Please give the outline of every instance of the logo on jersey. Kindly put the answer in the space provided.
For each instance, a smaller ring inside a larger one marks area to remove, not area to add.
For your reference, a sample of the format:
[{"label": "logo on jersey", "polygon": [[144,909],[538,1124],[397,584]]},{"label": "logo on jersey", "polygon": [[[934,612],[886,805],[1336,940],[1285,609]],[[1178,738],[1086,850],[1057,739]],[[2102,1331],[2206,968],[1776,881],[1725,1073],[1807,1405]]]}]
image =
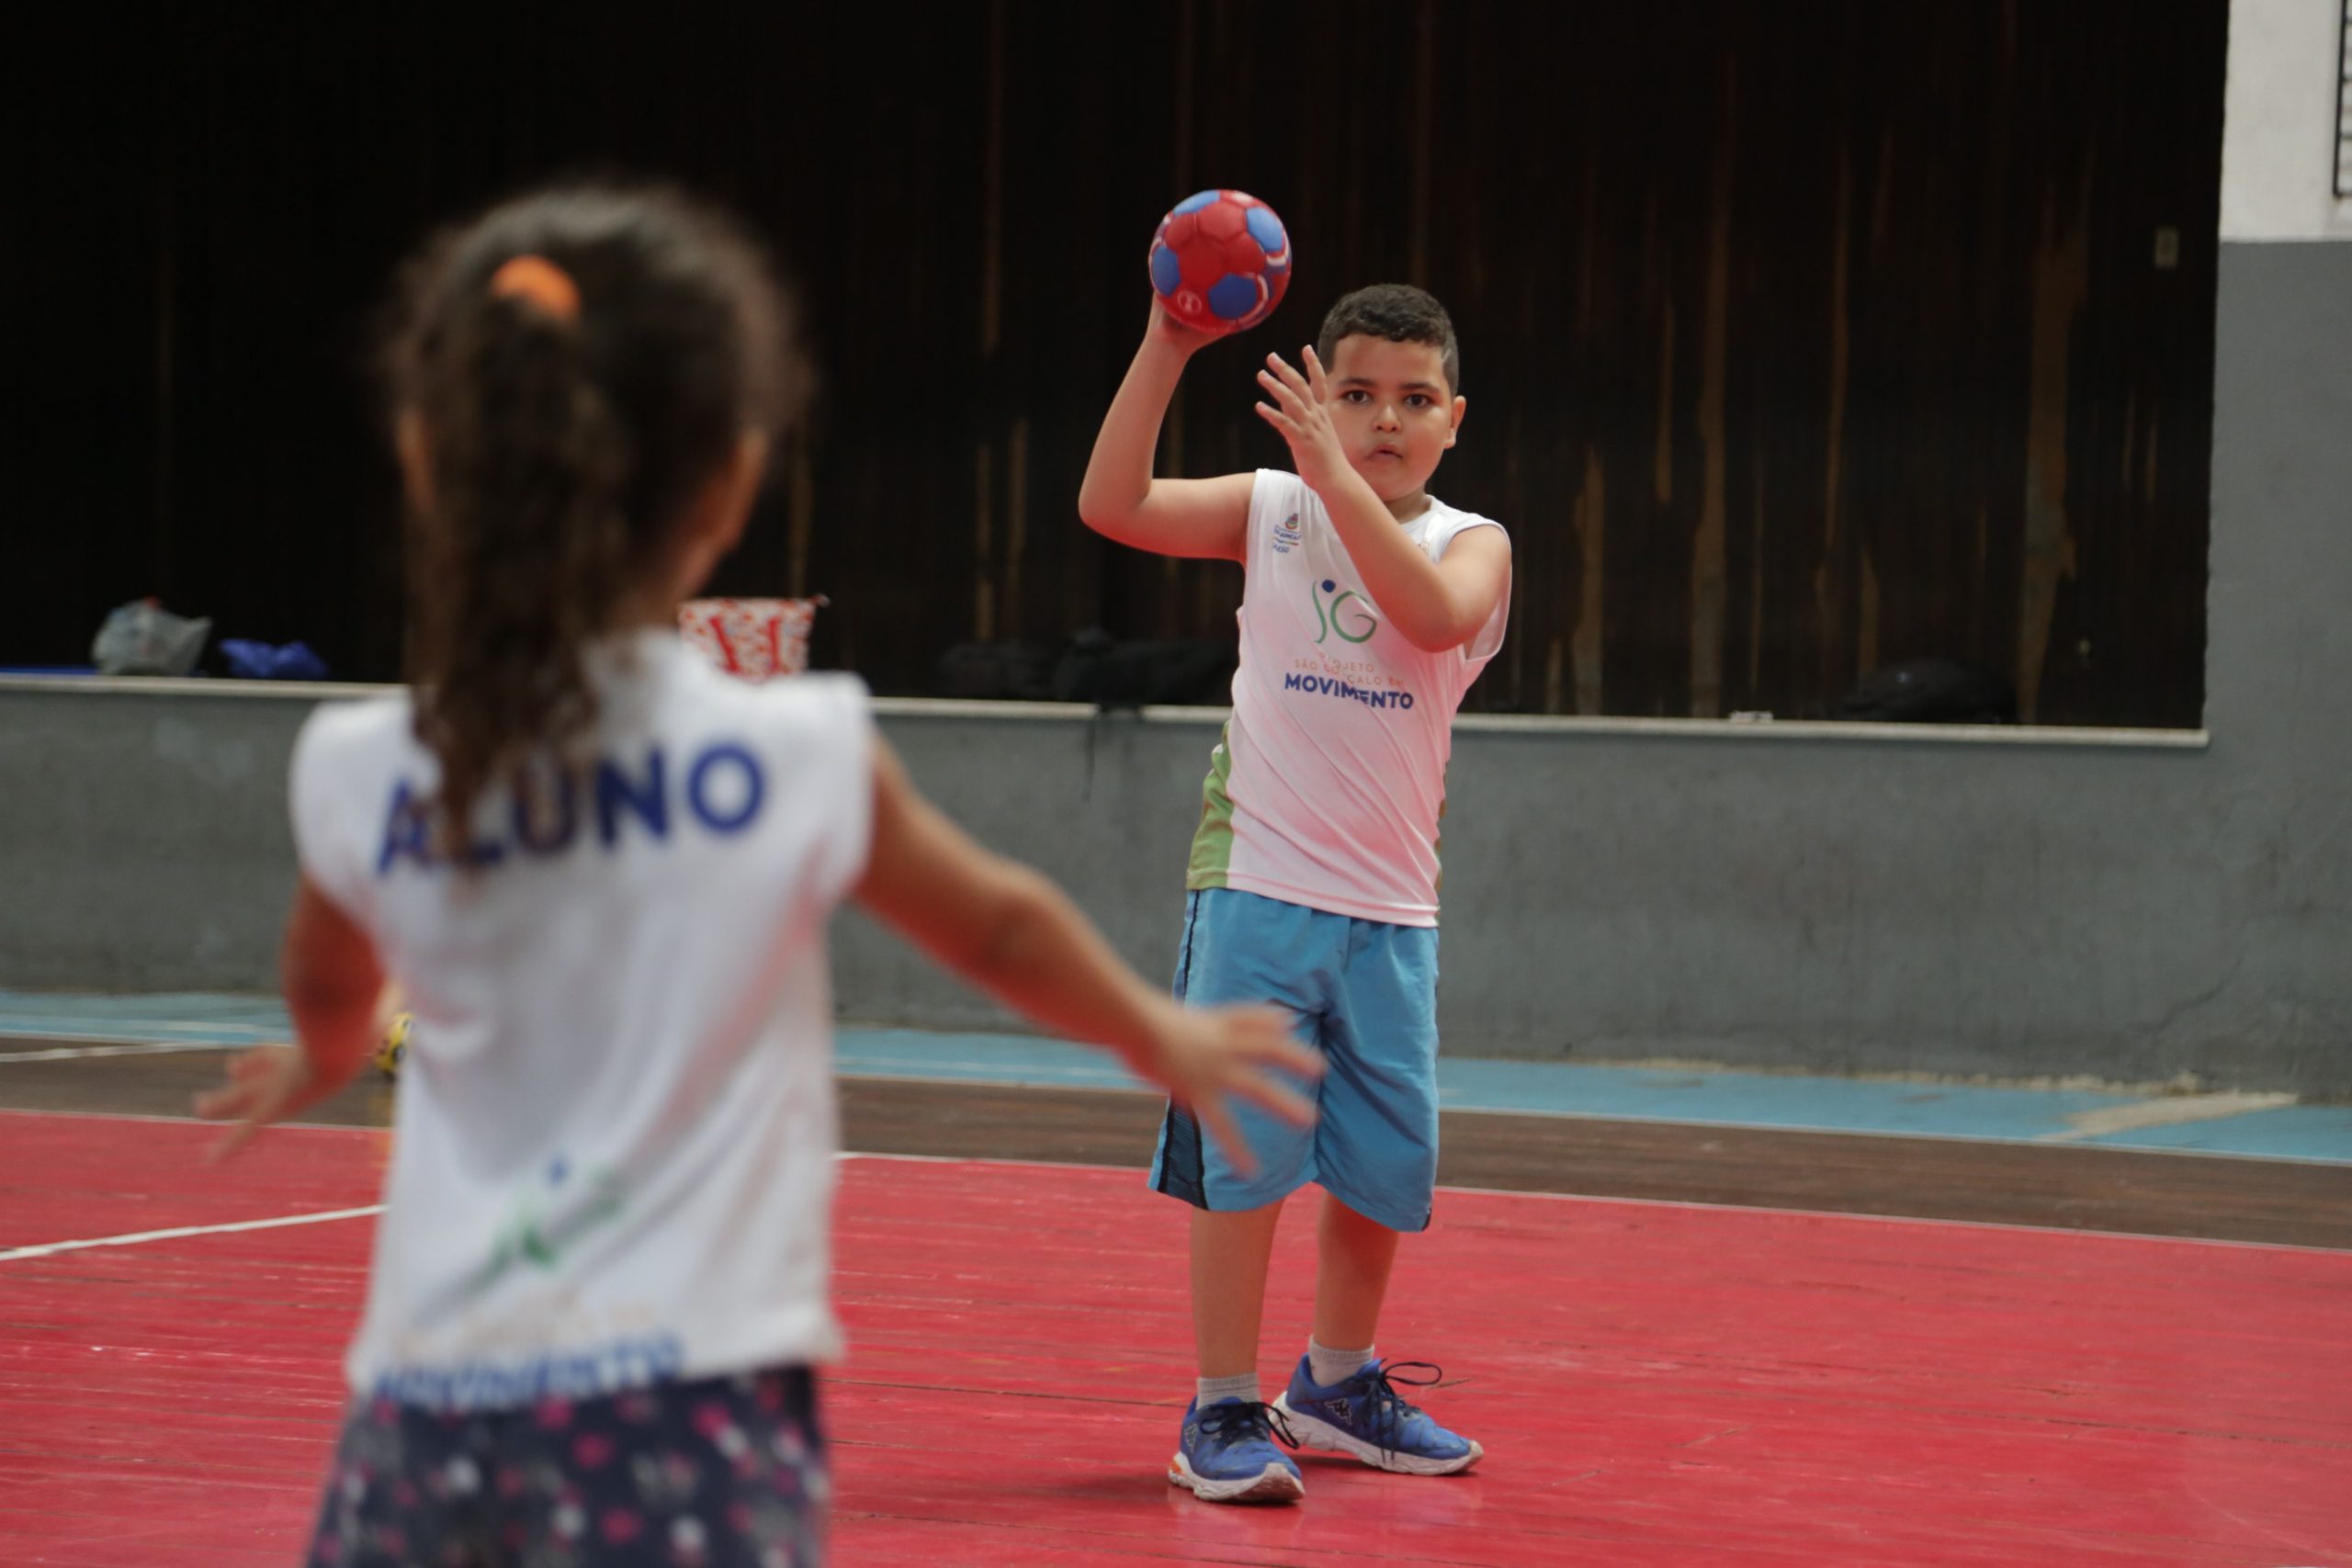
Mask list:
[{"label": "logo on jersey", "polygon": [[[722,838],[745,830],[758,818],[767,794],[763,761],[747,744],[719,739],[673,764],[664,747],[653,744],[636,759],[600,757],[582,769],[560,769],[539,787],[507,791],[507,800],[485,804],[474,837],[461,852],[465,864],[481,871],[526,856],[541,859],[567,852],[578,843],[592,843],[609,853],[641,836],[657,845],[670,840],[673,824],[693,823]],[[451,859],[435,841],[431,796],[404,778],[395,781],[376,863],[377,877],[387,877],[403,859],[429,871]]]},{"label": "logo on jersey", "polygon": [[1275,553],[1288,553],[1301,542],[1302,534],[1298,525],[1299,513],[1294,512],[1276,525],[1273,533],[1272,547]]},{"label": "logo on jersey", "polygon": [[1412,709],[1417,700],[1411,692],[1396,688],[1376,690],[1357,686],[1342,678],[1294,671],[1283,673],[1283,689],[1350,700],[1375,709]]},{"label": "logo on jersey", "polygon": [[1360,644],[1368,640],[1377,630],[1380,624],[1360,594],[1351,589],[1340,590],[1333,580],[1324,579],[1313,594],[1320,629],[1315,642],[1320,647],[1334,631],[1349,643]]},{"label": "logo on jersey", "polygon": [[623,1183],[616,1172],[601,1168],[574,1182],[569,1160],[560,1155],[550,1162],[531,1189],[517,1193],[510,1203],[508,1216],[493,1240],[491,1254],[469,1282],[471,1292],[484,1289],[519,1264],[526,1264],[546,1271],[556,1268],[572,1241],[615,1216],[624,1204]]}]

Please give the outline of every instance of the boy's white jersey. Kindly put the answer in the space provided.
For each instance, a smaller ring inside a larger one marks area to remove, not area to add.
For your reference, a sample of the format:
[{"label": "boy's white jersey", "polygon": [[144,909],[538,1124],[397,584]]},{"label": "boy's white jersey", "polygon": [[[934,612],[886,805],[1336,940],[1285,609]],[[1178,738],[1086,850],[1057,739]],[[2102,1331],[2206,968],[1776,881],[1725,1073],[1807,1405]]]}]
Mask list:
[{"label": "boy's white jersey", "polygon": [[[1244,558],[1246,574],[1232,717],[1212,760],[1186,882],[1190,889],[1229,887],[1355,918],[1423,927],[1436,924],[1440,874],[1438,842],[1453,719],[1469,686],[1503,642],[1510,593],[1467,645],[1433,654],[1410,644],[1367,593],[1320,498],[1294,473],[1262,468],[1254,475]],[[1434,561],[1465,530],[1501,525],[1432,500],[1423,513],[1399,526]]]},{"label": "boy's white jersey", "polygon": [[406,694],[320,708],[304,728],[292,761],[291,807],[302,871],[371,937],[416,1019],[397,1090],[393,1148],[366,1313],[346,1365],[357,1393],[439,1408],[505,1406],[837,1355],[841,1339],[829,1301],[829,1226],[837,1138],[826,935],[828,916],[864,871],[870,836],[872,726],[863,685],[847,677],[810,677],[757,687],[727,679],[669,636],[652,630],[611,640],[591,656],[602,711],[577,770],[522,793],[492,789],[477,812],[470,871],[450,865],[423,814],[438,784],[435,760],[414,739]]}]

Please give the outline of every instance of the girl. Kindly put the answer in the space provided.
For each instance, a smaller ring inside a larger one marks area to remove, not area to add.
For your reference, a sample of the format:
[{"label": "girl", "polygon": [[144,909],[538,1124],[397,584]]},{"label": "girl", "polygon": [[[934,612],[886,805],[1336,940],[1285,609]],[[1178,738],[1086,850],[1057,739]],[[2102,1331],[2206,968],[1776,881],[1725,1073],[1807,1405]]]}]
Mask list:
[{"label": "girl", "polygon": [[368,1304],[346,1364],[356,1396],[331,1472],[311,1556],[314,1563],[808,1563],[817,1561],[826,1482],[808,1367],[841,1351],[826,1285],[835,1131],[824,928],[836,903],[852,897],[944,964],[1050,1029],[1108,1045],[1228,1136],[1227,1094],[1305,1122],[1308,1105],[1269,1075],[1317,1070],[1272,1011],[1186,1012],[1136,978],[1051,884],[977,847],[917,795],[872,726],[863,688],[844,676],[744,686],[704,665],[673,637],[677,608],[741,535],[773,436],[795,412],[800,372],[783,301],[754,246],[728,221],[673,195],[592,187],[518,199],[432,245],[407,275],[390,367],[397,450],[412,506],[413,670],[404,694],[320,709],[296,743],[289,793],[301,877],[284,943],[284,987],[300,1043],[244,1055],[198,1113],[239,1123],[221,1151],[340,1089],[369,1057],[390,979],[416,1015]]}]

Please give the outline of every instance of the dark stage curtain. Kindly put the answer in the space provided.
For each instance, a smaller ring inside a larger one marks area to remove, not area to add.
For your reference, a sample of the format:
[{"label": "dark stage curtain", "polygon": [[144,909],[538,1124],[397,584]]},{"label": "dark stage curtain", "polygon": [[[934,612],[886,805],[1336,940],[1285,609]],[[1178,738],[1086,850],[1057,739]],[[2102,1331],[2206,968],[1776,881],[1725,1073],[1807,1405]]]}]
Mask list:
[{"label": "dark stage curtain", "polygon": [[362,371],[390,266],[427,227],[551,174],[605,170],[674,177],[737,206],[774,240],[808,291],[824,393],[720,590],[829,594],[816,654],[893,694],[927,692],[949,644],[1106,628],[1121,637],[1230,637],[1238,573],[1124,554],[1082,533],[1073,502],[1093,429],[1145,320],[1144,244],[1167,205],[1212,182],[1266,197],[1292,225],[1299,278],[1271,326],[1199,359],[1169,427],[1169,458],[1190,474],[1282,462],[1283,448],[1249,415],[1256,355],[1306,341],[1339,291],[1384,277],[1424,283],[1457,313],[1471,415],[1433,489],[1510,525],[1519,558],[1511,640],[1471,699],[1487,709],[1634,715],[1826,714],[1860,671],[1898,658],[1957,655],[2010,675],[2039,721],[2193,726],[2201,716],[2213,304],[2225,8],[2221,0],[1690,0],[1676,5],[1183,0],[1155,6],[1066,6],[995,4],[712,6],[149,5],[77,17],[63,45],[7,51],[0,279],[10,374],[0,664],[76,659],[108,605],[150,592],[236,636],[307,639],[349,677],[396,675],[401,641],[396,505]]}]

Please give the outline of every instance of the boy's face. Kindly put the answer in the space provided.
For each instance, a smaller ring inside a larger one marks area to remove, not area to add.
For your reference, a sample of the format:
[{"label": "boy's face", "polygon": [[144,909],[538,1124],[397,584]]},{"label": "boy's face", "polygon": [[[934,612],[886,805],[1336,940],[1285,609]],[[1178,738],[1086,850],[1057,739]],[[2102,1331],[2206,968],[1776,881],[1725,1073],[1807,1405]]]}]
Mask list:
[{"label": "boy's face", "polygon": [[1441,349],[1430,344],[1394,342],[1361,333],[1340,337],[1326,369],[1327,410],[1352,466],[1385,502],[1410,496],[1424,487],[1446,451],[1453,446],[1465,408],[1464,399],[1452,394],[1446,383]]}]

